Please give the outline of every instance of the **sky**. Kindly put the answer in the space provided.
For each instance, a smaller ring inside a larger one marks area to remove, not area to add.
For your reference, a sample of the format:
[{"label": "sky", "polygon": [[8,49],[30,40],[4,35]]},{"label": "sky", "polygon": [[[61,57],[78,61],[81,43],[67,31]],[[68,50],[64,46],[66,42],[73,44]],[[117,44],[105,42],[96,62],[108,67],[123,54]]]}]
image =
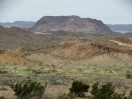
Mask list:
[{"label": "sky", "polygon": [[46,16],[65,16],[76,15],[81,17],[82,18],[90,18],[100,20],[104,22],[106,24],[132,24],[132,0],[0,0],[0,22],[5,22],[24,21],[38,21],[41,17]]}]

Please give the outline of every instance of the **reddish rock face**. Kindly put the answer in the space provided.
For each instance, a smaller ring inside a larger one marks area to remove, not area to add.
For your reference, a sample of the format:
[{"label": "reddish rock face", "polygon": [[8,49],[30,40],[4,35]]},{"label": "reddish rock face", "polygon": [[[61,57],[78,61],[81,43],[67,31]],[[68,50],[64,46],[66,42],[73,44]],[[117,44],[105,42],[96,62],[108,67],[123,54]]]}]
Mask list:
[{"label": "reddish rock face", "polygon": [[4,50],[0,50],[0,54],[3,54],[4,52]]},{"label": "reddish rock face", "polygon": [[112,52],[125,53],[127,53],[132,52],[132,49],[122,49],[115,47],[110,47],[103,45],[102,45],[98,43],[99,44],[95,43],[91,43],[91,46],[94,47],[95,47],[102,50]]}]

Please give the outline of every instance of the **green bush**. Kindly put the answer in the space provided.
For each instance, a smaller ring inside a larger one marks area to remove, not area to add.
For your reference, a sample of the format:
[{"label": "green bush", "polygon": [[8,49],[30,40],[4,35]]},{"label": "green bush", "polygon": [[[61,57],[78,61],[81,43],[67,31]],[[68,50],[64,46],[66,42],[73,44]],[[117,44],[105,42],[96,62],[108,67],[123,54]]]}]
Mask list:
[{"label": "green bush", "polygon": [[126,77],[127,79],[131,79],[132,77],[132,75],[130,71],[128,71],[130,70],[126,71]]},{"label": "green bush", "polygon": [[0,95],[0,99],[5,99],[5,97],[1,96]]},{"label": "green bush", "polygon": [[129,98],[125,96],[125,92],[122,94],[114,93],[112,97],[112,99],[129,99]]},{"label": "green bush", "polygon": [[132,91],[131,89],[129,96],[128,95],[127,99],[132,99]]},{"label": "green bush", "polygon": [[74,94],[80,97],[81,97],[85,96],[84,92],[88,92],[88,90],[90,86],[82,83],[83,82],[75,81],[72,83],[72,87],[70,89],[70,93]]},{"label": "green bush", "polygon": [[92,96],[93,94],[93,99],[111,99],[111,97],[114,93],[115,88],[114,87],[112,84],[111,82],[110,84],[110,82],[100,86],[99,88],[99,83],[98,82],[94,84],[93,84],[91,92]]},{"label": "green bush", "polygon": [[0,69],[0,74],[5,74],[9,72],[2,70],[1,71]]},{"label": "green bush", "polygon": [[45,86],[43,86],[39,83],[38,83],[35,81],[33,81],[29,80],[24,83],[25,84],[18,83],[10,85],[13,90],[14,91],[16,96],[21,99],[29,98],[32,97],[36,97],[41,98],[43,95],[44,94],[47,83],[46,82]]},{"label": "green bush", "polygon": [[114,93],[111,99],[132,99],[132,92],[131,94],[132,91],[130,91],[130,95],[128,96],[125,95],[126,92],[125,92],[122,94]]}]

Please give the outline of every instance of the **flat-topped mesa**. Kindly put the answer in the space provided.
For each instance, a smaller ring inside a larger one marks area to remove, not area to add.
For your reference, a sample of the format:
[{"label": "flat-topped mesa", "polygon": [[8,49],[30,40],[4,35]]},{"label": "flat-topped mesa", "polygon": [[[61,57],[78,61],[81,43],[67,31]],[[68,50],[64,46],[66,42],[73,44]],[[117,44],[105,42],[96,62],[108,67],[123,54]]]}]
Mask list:
[{"label": "flat-topped mesa", "polygon": [[77,32],[88,33],[92,33],[94,34],[99,33],[103,34],[112,33],[112,30],[103,23],[102,21],[94,19],[88,18],[81,18],[77,16],[45,16],[43,17],[39,20],[38,20],[36,24],[29,29],[31,31],[40,32],[55,31],[63,30],[69,32]]}]

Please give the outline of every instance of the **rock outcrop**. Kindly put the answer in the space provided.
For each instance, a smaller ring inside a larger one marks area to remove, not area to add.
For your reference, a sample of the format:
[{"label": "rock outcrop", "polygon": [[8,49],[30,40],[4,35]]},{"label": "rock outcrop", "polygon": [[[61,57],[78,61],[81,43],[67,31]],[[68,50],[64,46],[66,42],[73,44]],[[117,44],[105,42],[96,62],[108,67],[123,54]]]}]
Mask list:
[{"label": "rock outcrop", "polygon": [[0,63],[3,64],[24,64],[22,65],[30,64],[34,64],[32,62],[23,57],[21,57],[11,52],[3,50],[0,50]]}]

